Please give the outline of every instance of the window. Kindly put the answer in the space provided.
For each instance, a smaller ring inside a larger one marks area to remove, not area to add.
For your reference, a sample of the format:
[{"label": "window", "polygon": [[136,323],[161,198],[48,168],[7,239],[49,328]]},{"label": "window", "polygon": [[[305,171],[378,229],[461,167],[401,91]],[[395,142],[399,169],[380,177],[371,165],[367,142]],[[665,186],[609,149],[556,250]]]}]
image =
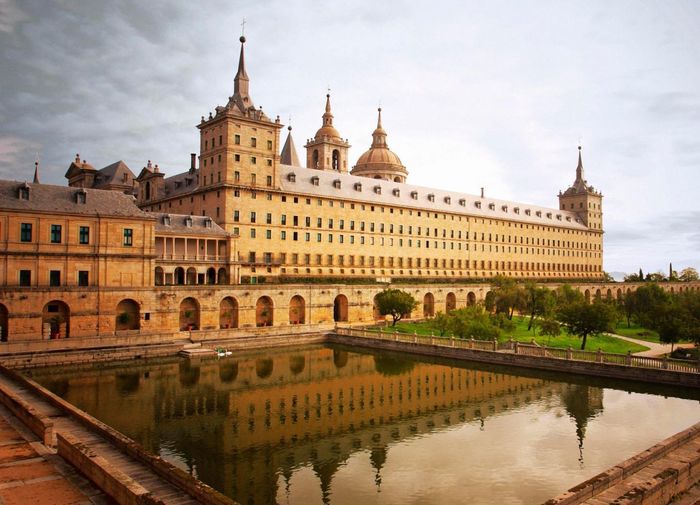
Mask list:
[{"label": "window", "polygon": [[255,165],[257,162],[257,158],[255,156],[251,156],[250,160],[251,162],[251,164]]},{"label": "window", "polygon": [[125,228],[123,232],[123,245],[125,246],[129,246],[129,247],[133,245],[133,229],[127,228]]},{"label": "window", "polygon": [[[89,244],[89,231],[90,231],[89,227],[85,226],[80,226],[79,229],[79,243],[82,244]],[[168,225],[169,223],[169,216],[168,218]]]},{"label": "window", "polygon": [[268,229],[267,231],[266,229],[266,239],[271,239],[272,237],[272,231]]},{"label": "window", "polygon": [[267,140],[267,148],[268,150],[272,150],[273,146],[273,144],[271,140]]},{"label": "window", "polygon": [[240,136],[239,134],[235,134],[234,137],[234,144],[239,145],[240,145]]},{"label": "window", "polygon": [[272,224],[272,215],[271,213],[267,213],[266,216],[266,224]]},{"label": "window", "polygon": [[82,271],[78,271],[78,286],[88,286],[89,284],[89,273],[90,272],[81,270]]},{"label": "window", "polygon": [[281,216],[281,225],[286,225],[286,215],[284,214],[282,215]]},{"label": "window", "polygon": [[233,215],[233,221],[235,222],[239,222],[240,220],[240,214],[239,210],[234,210]]},{"label": "window", "polygon": [[251,140],[251,147],[257,147],[257,139],[254,137],[252,137]]},{"label": "window", "polygon": [[251,211],[250,214],[250,222],[252,223],[256,223],[256,213],[255,211]]},{"label": "window", "polygon": [[51,270],[49,273],[49,285],[52,286],[60,286],[61,284],[61,272],[58,270]]},{"label": "window", "polygon": [[22,286],[31,286],[31,270],[20,270],[19,273],[19,285]]},{"label": "window", "polygon": [[21,187],[19,191],[19,198],[22,200],[29,200],[29,188],[27,187]]},{"label": "window", "polygon": [[51,225],[51,229],[50,238],[51,243],[61,243],[61,233],[62,229],[61,225]]},{"label": "window", "polygon": [[256,238],[256,231],[253,227],[250,231],[250,238]]},{"label": "window", "polygon": [[272,176],[268,176],[270,175],[266,176],[266,185],[269,187],[273,186],[272,185]]},{"label": "window", "polygon": [[20,240],[23,242],[31,242],[32,240],[32,224],[30,223],[21,223],[21,229]]}]

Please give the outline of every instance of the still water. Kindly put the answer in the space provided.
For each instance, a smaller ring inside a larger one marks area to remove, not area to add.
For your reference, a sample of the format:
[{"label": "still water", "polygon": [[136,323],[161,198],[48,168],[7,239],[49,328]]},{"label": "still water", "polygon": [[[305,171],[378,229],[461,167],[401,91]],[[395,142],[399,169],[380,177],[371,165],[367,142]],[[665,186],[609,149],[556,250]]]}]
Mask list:
[{"label": "still water", "polygon": [[699,394],[695,391],[470,364],[334,346],[319,346],[244,354],[199,361],[174,358],[34,370],[26,373],[59,395],[244,505],[273,504],[538,504],[700,420]]}]

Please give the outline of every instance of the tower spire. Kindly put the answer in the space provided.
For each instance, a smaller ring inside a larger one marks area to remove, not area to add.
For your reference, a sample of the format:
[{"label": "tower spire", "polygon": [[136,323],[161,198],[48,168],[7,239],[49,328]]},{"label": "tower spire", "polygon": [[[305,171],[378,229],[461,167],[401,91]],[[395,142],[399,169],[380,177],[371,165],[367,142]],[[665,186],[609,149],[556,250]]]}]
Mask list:
[{"label": "tower spire", "polygon": [[584,181],[583,171],[582,156],[581,149],[582,151],[582,147],[580,144],[578,147],[578,164],[576,170],[576,181]]},{"label": "tower spire", "polygon": [[333,122],[333,115],[331,111],[330,97],[330,93],[327,93],[326,98],[327,98],[325,107],[325,111],[322,117],[323,119],[323,126],[332,126]]},{"label": "tower spire", "polygon": [[249,90],[249,79],[245,67],[245,62],[244,45],[246,41],[246,37],[242,35],[239,39],[241,44],[238,68],[234,82],[234,95],[239,94],[247,97]]},{"label": "tower spire", "polygon": [[39,175],[39,163],[38,156],[37,159],[35,161],[35,168],[33,182],[35,184],[40,184]]},{"label": "tower spire", "polygon": [[378,109],[378,115],[377,126],[372,135],[373,137],[372,148],[380,147],[389,148],[386,141],[387,135],[386,131],[382,128],[381,114],[382,110],[380,106]]}]

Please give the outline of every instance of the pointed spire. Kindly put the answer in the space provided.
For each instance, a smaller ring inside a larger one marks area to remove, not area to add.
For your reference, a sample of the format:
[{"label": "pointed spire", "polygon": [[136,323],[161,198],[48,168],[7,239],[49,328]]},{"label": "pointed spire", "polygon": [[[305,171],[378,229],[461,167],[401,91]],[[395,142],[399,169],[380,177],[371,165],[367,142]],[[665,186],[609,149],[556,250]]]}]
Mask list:
[{"label": "pointed spire", "polygon": [[288,135],[280,155],[280,163],[286,165],[297,166],[301,166],[299,160],[294,143],[292,137],[291,133],[292,129],[291,124],[288,128]]},{"label": "pointed spire", "polygon": [[373,137],[372,148],[381,147],[388,148],[386,140],[387,134],[385,130],[383,129],[381,119],[381,112],[382,110],[380,106],[378,109],[378,115],[377,126],[372,135]]},{"label": "pointed spire", "polygon": [[576,181],[584,181],[583,172],[582,156],[581,152],[582,148],[580,144],[578,147],[578,164],[576,170]]},{"label": "pointed spire", "polygon": [[333,115],[331,111],[330,99],[330,95],[329,92],[326,96],[327,100],[326,99],[325,111],[322,117],[323,117],[323,126],[332,126],[333,122]]},{"label": "pointed spire", "polygon": [[245,67],[245,61],[244,46],[246,39],[243,35],[240,38],[241,45],[238,68],[234,82],[234,94],[239,94],[243,96],[247,96],[249,91],[249,79]]},{"label": "pointed spire", "polygon": [[40,184],[39,175],[39,164],[38,157],[35,162],[35,168],[33,182],[35,184]]}]

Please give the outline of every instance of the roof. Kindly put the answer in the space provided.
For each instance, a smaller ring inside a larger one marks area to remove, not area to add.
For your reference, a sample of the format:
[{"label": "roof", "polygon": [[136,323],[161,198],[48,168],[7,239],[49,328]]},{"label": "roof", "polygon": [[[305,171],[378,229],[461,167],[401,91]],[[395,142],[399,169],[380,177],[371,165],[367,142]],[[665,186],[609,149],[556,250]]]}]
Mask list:
[{"label": "roof", "polygon": [[300,165],[299,159],[296,150],[291,133],[292,128],[290,125],[288,128],[288,135],[280,155],[280,162],[283,164],[298,166]]},{"label": "roof", "polygon": [[134,174],[122,159],[97,171],[95,178],[94,187],[98,189],[108,185],[115,185],[129,187],[133,187]]},{"label": "roof", "polygon": [[193,235],[206,235],[226,237],[230,235],[209,217],[179,214],[157,213],[151,213],[156,219],[155,233],[167,233]]},{"label": "roof", "polygon": [[[546,226],[554,226],[586,231],[587,228],[574,212],[491,198],[483,198],[473,195],[363,177],[332,171],[319,170],[286,165],[280,165],[280,182],[282,190],[287,192],[385,205],[390,205],[421,210],[445,212],[473,217],[508,220]],[[312,178],[317,178],[315,184]]]},{"label": "roof", "polygon": [[[117,191],[80,188],[42,184],[36,184],[14,181],[0,180],[0,210],[35,211],[62,214],[95,215],[121,217],[129,217],[143,219],[150,219],[151,215],[139,209],[135,203],[134,197]],[[29,200],[19,199],[19,190],[22,186],[29,189]],[[85,203],[78,203],[77,192],[86,194]]]},{"label": "roof", "polygon": [[164,197],[173,197],[183,194],[187,194],[197,189],[198,187],[198,179],[199,169],[195,169],[194,171],[187,171],[164,179]]}]

